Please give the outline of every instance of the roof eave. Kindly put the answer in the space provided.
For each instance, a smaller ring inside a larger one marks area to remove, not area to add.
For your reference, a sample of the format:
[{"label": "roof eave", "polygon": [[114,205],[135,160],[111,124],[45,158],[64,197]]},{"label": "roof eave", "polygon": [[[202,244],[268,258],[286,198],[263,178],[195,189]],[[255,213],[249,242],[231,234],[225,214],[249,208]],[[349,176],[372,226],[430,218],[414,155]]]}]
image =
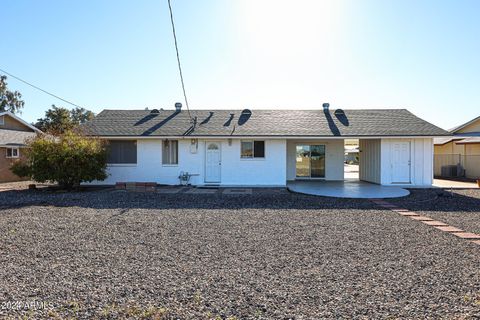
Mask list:
[{"label": "roof eave", "polygon": [[[135,135],[99,135],[96,137],[103,139],[135,139],[139,140],[158,139],[247,139],[245,138],[265,139],[329,139],[333,140],[338,139],[368,139],[391,138],[398,138],[396,139],[405,138],[429,138],[448,137],[452,135],[351,135],[333,136],[311,135],[151,135],[147,136]],[[95,134],[90,136],[96,136]]]}]

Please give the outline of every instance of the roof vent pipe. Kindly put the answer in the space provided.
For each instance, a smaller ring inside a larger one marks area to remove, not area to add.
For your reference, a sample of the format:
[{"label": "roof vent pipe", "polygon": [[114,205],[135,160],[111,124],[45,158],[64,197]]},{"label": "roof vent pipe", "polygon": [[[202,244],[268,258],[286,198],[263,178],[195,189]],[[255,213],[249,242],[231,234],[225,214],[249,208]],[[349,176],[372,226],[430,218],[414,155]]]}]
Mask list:
[{"label": "roof vent pipe", "polygon": [[324,111],[328,111],[329,109],[329,103],[323,103],[323,109]]},{"label": "roof vent pipe", "polygon": [[176,112],[181,112],[182,104],[183,103],[178,102],[174,104],[176,105],[175,106]]}]

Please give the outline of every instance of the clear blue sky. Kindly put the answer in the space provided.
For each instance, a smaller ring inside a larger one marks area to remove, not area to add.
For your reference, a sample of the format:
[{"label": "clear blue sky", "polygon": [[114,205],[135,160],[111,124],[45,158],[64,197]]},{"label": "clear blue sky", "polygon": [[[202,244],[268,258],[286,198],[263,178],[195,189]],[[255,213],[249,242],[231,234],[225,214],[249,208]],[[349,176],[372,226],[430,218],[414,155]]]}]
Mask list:
[{"label": "clear blue sky", "polygon": [[[172,0],[188,97],[192,109],[250,108],[254,109],[287,108],[306,109],[321,108],[322,102],[329,102],[333,107],[350,108],[407,108],[416,114],[444,128],[454,127],[480,114],[480,0],[396,0],[333,0],[329,1],[245,0]],[[174,102],[183,100],[178,74],[166,0],[122,1],[93,0],[69,1],[3,0],[2,5],[2,37],[0,55],[0,67],[41,87],[96,112],[106,108],[114,109],[173,108]],[[9,87],[22,92],[26,103],[22,116],[28,121],[37,120],[53,103],[59,106],[67,105],[10,78]]]}]

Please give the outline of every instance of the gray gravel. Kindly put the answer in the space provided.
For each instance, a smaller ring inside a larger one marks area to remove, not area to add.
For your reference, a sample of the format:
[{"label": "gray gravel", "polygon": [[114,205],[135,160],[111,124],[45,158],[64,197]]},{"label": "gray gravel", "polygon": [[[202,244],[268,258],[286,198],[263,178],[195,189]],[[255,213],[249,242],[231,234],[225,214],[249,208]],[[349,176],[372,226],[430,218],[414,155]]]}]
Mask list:
[{"label": "gray gravel", "polygon": [[145,194],[114,191],[71,193],[51,193],[43,191],[20,191],[0,192],[0,303],[42,301],[50,306],[48,310],[0,310],[0,316],[28,315],[32,317],[120,318],[213,319],[232,319],[407,318],[473,318],[480,315],[480,274],[478,270],[480,247],[378,207],[368,201],[324,198],[292,194],[285,191],[257,190],[251,195]]},{"label": "gray gravel", "polygon": [[412,189],[410,197],[388,200],[391,202],[417,212],[418,213],[446,223],[464,230],[480,234],[480,189],[455,189],[451,190],[435,189]]}]

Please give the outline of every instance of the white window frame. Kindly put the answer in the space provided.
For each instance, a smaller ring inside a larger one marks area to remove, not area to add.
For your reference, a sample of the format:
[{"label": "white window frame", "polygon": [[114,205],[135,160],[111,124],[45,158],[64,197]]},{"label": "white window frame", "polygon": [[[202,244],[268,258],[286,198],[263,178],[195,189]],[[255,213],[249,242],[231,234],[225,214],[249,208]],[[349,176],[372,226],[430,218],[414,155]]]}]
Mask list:
[{"label": "white window frame", "polygon": [[[246,139],[244,139],[240,141],[240,159],[243,160],[265,160],[266,156],[266,140],[252,139],[253,140]],[[252,144],[252,157],[242,157],[242,143],[244,142],[251,142]],[[262,157],[255,157],[255,141],[260,141],[264,143],[264,156]]]},{"label": "white window frame", "polygon": [[[17,147],[7,147],[6,150],[6,158],[19,158],[20,154],[20,149]],[[11,156],[8,155],[8,150],[11,150]],[[14,150],[16,151],[16,155],[14,155]]]},{"label": "white window frame", "polygon": [[5,123],[5,119],[4,121],[5,117],[6,116],[0,116],[0,124],[2,127]]},{"label": "white window frame", "polygon": [[[173,139],[174,140],[167,139],[169,140],[163,140],[162,143],[162,166],[170,166],[175,167],[173,166],[178,166],[179,162],[179,140]],[[173,162],[172,156],[172,152],[170,151],[167,156],[168,158],[168,162],[165,163],[164,160],[164,147],[165,143],[168,143],[170,149],[173,144],[172,143],[172,142],[176,142],[176,162]]]}]

